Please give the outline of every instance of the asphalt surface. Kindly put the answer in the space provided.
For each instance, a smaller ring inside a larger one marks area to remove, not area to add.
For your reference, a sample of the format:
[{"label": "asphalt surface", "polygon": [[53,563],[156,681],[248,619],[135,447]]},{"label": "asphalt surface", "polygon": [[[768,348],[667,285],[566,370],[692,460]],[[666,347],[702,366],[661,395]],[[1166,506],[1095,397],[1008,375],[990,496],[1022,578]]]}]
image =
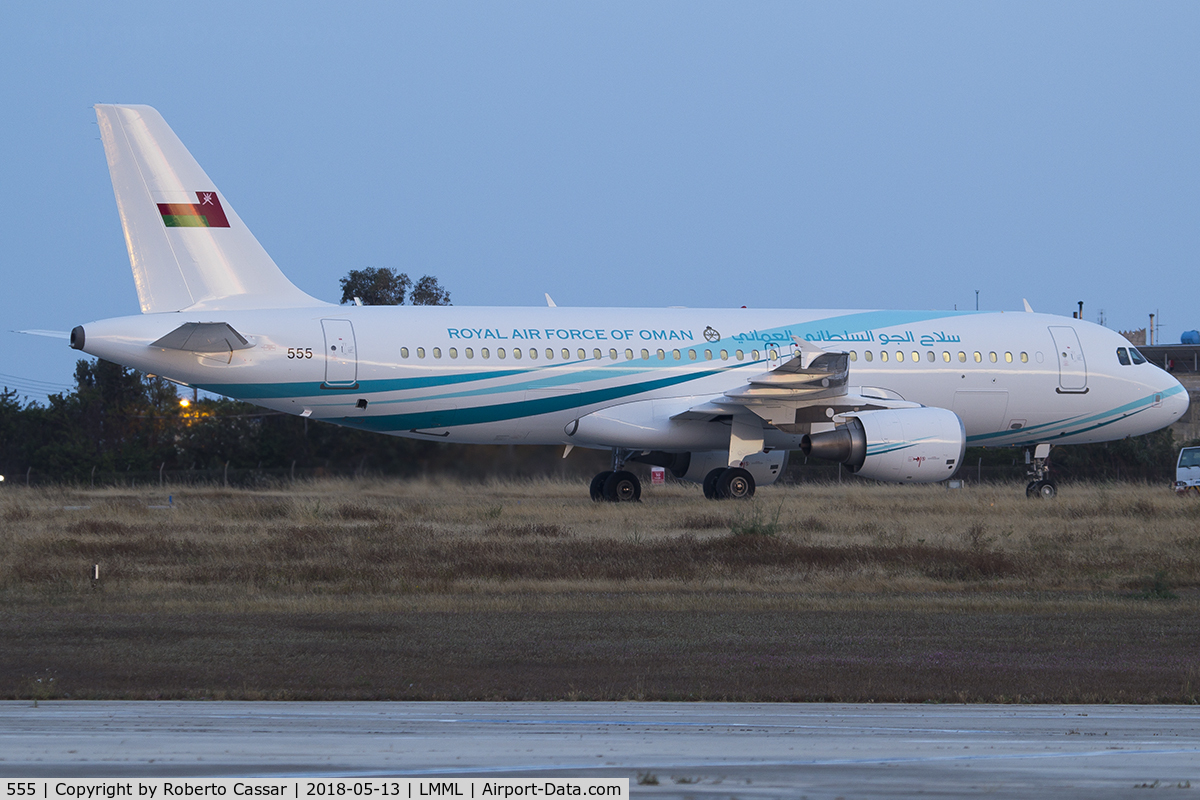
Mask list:
[{"label": "asphalt surface", "polygon": [[634,797],[758,798],[1034,797],[1145,797],[1147,788],[1171,790],[1170,796],[1200,796],[1200,708],[1184,706],[1045,706],[639,703],[135,702],[0,702],[0,777],[164,777],[545,776],[629,777]]}]

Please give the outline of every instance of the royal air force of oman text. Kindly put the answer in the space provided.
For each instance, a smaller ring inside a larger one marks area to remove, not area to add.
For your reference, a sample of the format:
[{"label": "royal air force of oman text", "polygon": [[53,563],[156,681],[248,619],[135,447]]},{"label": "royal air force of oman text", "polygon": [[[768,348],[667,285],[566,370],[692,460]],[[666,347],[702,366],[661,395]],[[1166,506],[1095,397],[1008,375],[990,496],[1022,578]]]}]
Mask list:
[{"label": "royal air force of oman text", "polygon": [[113,800],[126,797],[153,800],[164,798],[234,797],[345,798],[371,797],[382,798],[472,798],[589,797],[623,798],[628,796],[628,779],[480,779],[320,781],[282,781],[267,779],[159,779],[141,780],[107,779],[96,780],[78,779],[68,780],[40,779],[5,782],[3,798],[71,798],[75,800]]}]

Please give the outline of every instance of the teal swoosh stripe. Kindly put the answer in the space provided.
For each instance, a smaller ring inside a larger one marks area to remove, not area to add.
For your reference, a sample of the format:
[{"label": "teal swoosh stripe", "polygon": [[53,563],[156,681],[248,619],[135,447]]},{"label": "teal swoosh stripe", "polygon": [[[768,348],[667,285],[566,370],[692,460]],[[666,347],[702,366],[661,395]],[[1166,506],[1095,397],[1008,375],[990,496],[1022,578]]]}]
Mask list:
[{"label": "teal swoosh stripe", "polygon": [[[1153,405],[1155,394],[1147,396],[1110,410],[1085,417],[1068,418],[1015,431],[1003,431],[977,435],[969,437],[968,441],[976,442],[1004,437],[1027,435],[1035,430],[1075,425],[1083,425],[1088,426],[1069,431],[1066,435],[1074,435],[1107,426],[1128,417],[1146,410]],[[1184,389],[1178,385],[1157,394],[1161,394],[1163,399],[1175,395]]]},{"label": "teal swoosh stripe", "polygon": [[502,421],[556,412],[619,399],[681,384],[720,373],[720,369],[632,384],[519,402],[490,405],[459,409],[449,409],[359,418],[347,417],[327,421],[364,430],[379,432],[406,431],[416,429],[445,428]]},{"label": "teal swoosh stripe", "polygon": [[[535,372],[539,368],[525,368],[411,378],[387,379],[362,381],[352,390],[359,394],[410,390],[478,381]],[[242,384],[207,384],[198,386],[203,390],[240,399],[261,399],[318,396],[332,392],[347,391],[347,388],[323,389],[322,383],[308,381],[289,383]]]},{"label": "teal swoosh stripe", "polygon": [[878,445],[874,448],[868,447],[867,456],[876,456],[895,452],[915,446],[919,442],[912,442],[893,445]]},{"label": "teal swoosh stripe", "polygon": [[[529,380],[461,391],[407,398],[372,401],[381,405],[388,404],[417,403],[433,400],[481,396],[542,388],[551,388],[580,384],[598,380],[610,380],[614,378],[645,374],[649,369],[645,367],[628,368],[624,367],[609,367],[576,372],[538,376],[530,376]],[[547,372],[550,367],[542,369]]]},{"label": "teal swoosh stripe", "polygon": [[[527,381],[432,395],[424,395],[419,397],[372,401],[380,405],[418,403],[432,400],[464,398],[531,390],[577,385],[599,380],[610,380],[614,378],[635,375],[642,376],[663,368],[658,366],[644,367],[613,367],[609,366],[586,370],[581,372],[568,372],[556,375],[532,377]],[[736,362],[730,366],[706,372],[708,374],[765,363],[764,358],[757,361]]]}]

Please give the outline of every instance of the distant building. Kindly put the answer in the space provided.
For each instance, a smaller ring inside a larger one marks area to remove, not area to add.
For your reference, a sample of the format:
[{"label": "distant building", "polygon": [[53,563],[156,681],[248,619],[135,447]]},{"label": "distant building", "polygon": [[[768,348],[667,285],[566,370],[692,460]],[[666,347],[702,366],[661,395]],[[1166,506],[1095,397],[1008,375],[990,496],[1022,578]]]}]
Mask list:
[{"label": "distant building", "polygon": [[1146,346],[1146,328],[1133,330],[1120,332],[1133,346]]}]

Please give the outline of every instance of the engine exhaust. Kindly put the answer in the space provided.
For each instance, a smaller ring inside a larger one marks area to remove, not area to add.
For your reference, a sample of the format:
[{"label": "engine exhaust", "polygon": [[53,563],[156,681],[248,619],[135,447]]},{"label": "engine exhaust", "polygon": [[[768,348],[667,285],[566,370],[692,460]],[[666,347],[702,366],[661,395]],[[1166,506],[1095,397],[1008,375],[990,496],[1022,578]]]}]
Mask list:
[{"label": "engine exhaust", "polygon": [[846,424],[831,431],[805,435],[801,441],[800,448],[805,455],[840,462],[852,468],[861,467],[865,461],[866,451],[866,436],[861,422],[855,418],[850,418]]}]

